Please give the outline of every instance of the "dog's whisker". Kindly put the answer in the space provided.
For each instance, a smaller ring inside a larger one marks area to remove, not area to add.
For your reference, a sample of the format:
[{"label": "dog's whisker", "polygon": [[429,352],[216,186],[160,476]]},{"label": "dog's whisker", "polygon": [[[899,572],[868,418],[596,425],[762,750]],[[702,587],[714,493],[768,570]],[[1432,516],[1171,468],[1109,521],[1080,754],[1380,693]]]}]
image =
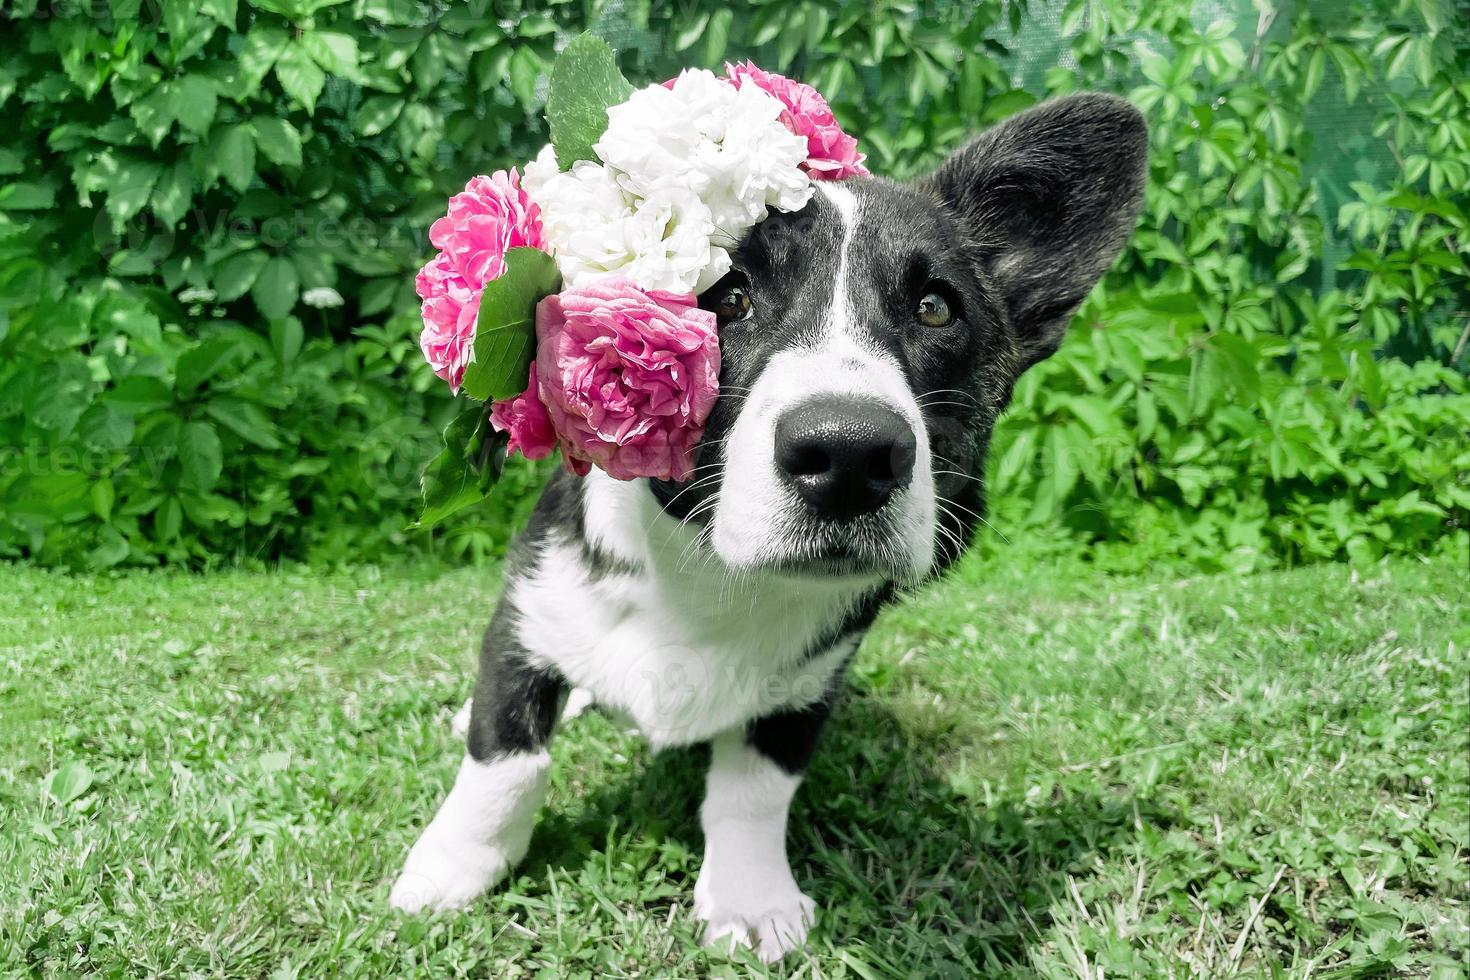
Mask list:
[{"label": "dog's whisker", "polygon": [[[993,531],[1008,545],[1011,543],[1007,535],[982,515],[952,500],[944,500],[936,497],[936,504],[947,511],[951,507],[955,507],[972,516],[981,524]],[[954,513],[950,512],[950,517],[958,517]]]}]

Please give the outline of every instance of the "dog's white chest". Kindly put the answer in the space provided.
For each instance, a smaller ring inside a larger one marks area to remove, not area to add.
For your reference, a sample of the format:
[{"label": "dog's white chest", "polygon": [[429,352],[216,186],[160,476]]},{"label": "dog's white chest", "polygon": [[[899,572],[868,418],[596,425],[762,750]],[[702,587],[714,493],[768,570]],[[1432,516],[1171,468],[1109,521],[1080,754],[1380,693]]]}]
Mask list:
[{"label": "dog's white chest", "polygon": [[518,583],[512,597],[519,612],[518,637],[535,659],[553,665],[570,684],[589,690],[599,704],[625,711],[654,745],[663,746],[699,741],[785,707],[799,707],[822,700],[832,675],[852,650],[853,640],[839,640],[813,650],[831,629],[830,619],[801,601],[770,599],[744,608],[738,600],[713,594],[670,593],[666,586],[640,575],[591,576],[576,547],[560,543],[549,546],[536,573]]},{"label": "dog's white chest", "polygon": [[783,708],[804,706],[823,699],[832,676],[851,652],[856,639],[834,635],[863,593],[854,583],[793,583],[770,580],[741,581],[690,552],[692,531],[645,505],[646,491],[592,475],[587,484],[587,536],[595,545],[639,571],[598,573],[590,567],[577,543],[548,539],[534,569],[515,582],[509,597],[518,612],[518,637],[533,658],[553,666],[570,684],[589,690],[598,703],[625,711],[656,746],[697,742]]}]

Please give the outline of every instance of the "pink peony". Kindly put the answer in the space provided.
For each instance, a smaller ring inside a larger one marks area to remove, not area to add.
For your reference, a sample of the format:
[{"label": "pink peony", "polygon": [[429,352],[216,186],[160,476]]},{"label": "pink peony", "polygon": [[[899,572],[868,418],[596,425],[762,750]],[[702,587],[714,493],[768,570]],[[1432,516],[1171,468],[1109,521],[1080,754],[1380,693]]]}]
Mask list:
[{"label": "pink peony", "polygon": [[684,481],[693,473],[692,455],[718,394],[719,352],[715,314],[698,308],[693,296],[640,290],[630,279],[609,276],[544,299],[538,306],[536,375],[542,399],[560,439],[568,467],[583,475],[593,463],[620,480],[646,477]]},{"label": "pink peony", "polygon": [[738,88],[750,82],[782,102],[786,108],[781,117],[782,123],[792,132],[807,139],[808,156],[802,167],[812,179],[833,180],[870,173],[863,165],[864,155],[857,152],[856,139],[842,131],[825,99],[811,86],[759,68],[750,61],[725,65],[727,79]]},{"label": "pink peony", "polygon": [[506,453],[518,451],[527,459],[540,459],[549,455],[557,446],[557,435],[545,406],[540,398],[536,375],[536,364],[530,366],[528,387],[522,394],[491,404],[490,420],[496,430],[510,432]]},{"label": "pink peony", "polygon": [[420,340],[421,350],[434,371],[457,391],[472,353],[480,292],[486,283],[503,274],[505,251],[522,246],[548,249],[542,234],[538,208],[521,186],[516,169],[473,178],[460,193],[451,198],[446,216],[435,221],[428,237],[440,253],[422,268],[415,280],[424,324]]}]

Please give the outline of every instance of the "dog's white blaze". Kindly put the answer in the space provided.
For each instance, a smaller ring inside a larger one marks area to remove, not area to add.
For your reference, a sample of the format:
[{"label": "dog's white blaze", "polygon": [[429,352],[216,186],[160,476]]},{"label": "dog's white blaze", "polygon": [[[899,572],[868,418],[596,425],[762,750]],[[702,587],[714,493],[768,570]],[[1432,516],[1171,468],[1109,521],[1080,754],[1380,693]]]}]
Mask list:
[{"label": "dog's white blaze", "polygon": [[788,863],[785,840],[788,808],[800,781],[746,744],[743,733],[729,733],[713,740],[701,819],[705,840],[704,860],[694,892],[696,914],[707,923],[705,942],[725,941],[753,945],[763,960],[771,963],[803,942],[815,912],[813,902],[799,890]]},{"label": "dog's white blaze", "polygon": [[550,758],[545,751],[518,753],[484,762],[465,756],[449,795],[410,852],[390,895],[390,906],[407,912],[463,907],[502,878],[510,867],[523,857],[529,845],[534,819],[546,793]]},{"label": "dog's white blaze", "polygon": [[840,625],[862,595],[865,585],[856,581],[786,580],[736,577],[696,541],[697,530],[666,515],[643,483],[618,481],[595,469],[584,482],[585,528],[589,542],[642,571],[593,578],[577,546],[567,541],[548,541],[535,569],[516,582],[509,597],[518,611],[518,637],[533,659],[554,666],[570,684],[586,689],[598,705],[625,712],[656,747],[698,741],[782,708],[805,706],[823,698],[831,676],[853,649],[854,640],[839,641],[824,649],[810,649]]},{"label": "dog's white blaze", "polygon": [[838,262],[832,290],[832,303],[825,329],[829,333],[847,333],[851,331],[854,319],[848,284],[849,258],[853,239],[860,220],[859,201],[850,189],[819,181],[817,188],[834,207],[842,222],[842,235],[838,250]]}]

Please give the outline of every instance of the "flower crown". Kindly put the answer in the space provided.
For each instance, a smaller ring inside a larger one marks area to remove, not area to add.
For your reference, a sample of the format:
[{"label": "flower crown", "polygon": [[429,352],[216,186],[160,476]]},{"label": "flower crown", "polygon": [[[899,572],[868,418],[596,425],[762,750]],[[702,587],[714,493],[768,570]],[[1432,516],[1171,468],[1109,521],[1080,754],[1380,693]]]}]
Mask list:
[{"label": "flower crown", "polygon": [[725,65],[724,76],[697,69],[636,91],[619,72],[608,44],[586,33],[573,40],[554,64],[546,112],[552,140],[527,167],[473,178],[429,230],[437,252],[416,277],[424,322],[420,346],[435,374],[475,401],[445,432],[445,449],[424,474],[425,525],[483,497],[508,451],[539,460],[560,446],[566,467],[584,476],[594,464],[616,478],[689,479],[694,450],[718,393],[720,357],[715,314],[697,307],[696,295],[719,281],[731,267],[730,249],[773,208],[790,213],[807,205],[817,181],[867,174],[853,138],[842,131],[824,98],[811,87],[746,63]]}]

